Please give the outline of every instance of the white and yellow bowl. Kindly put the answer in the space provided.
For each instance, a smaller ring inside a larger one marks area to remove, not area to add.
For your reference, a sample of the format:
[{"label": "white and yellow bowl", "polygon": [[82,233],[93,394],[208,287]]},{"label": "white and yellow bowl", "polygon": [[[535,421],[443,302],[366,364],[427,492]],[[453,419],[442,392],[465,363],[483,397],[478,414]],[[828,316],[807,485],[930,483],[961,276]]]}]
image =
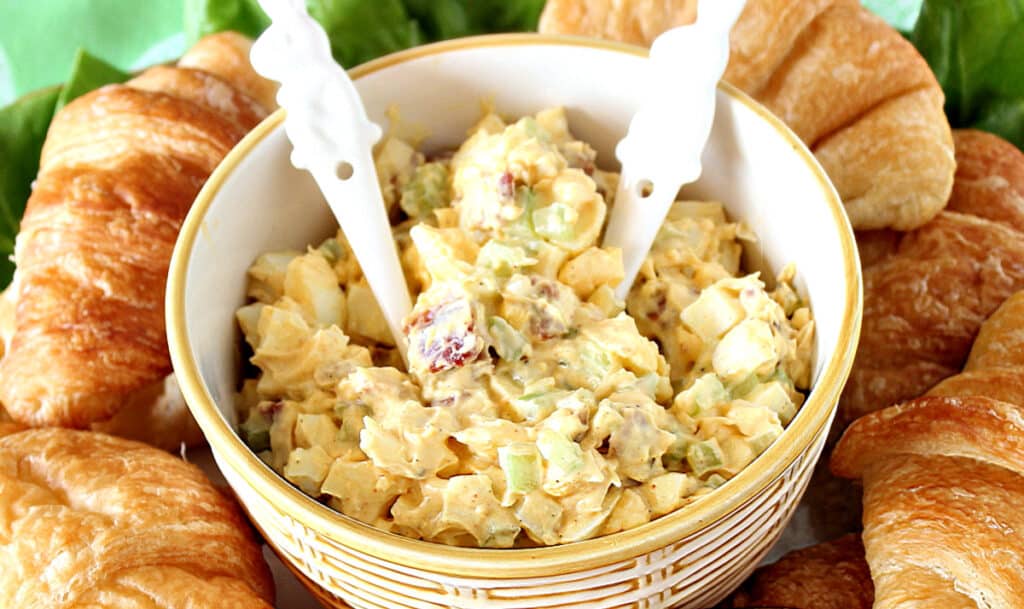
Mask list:
[{"label": "white and yellow bowl", "polygon": [[[447,547],[385,533],[340,514],[304,495],[263,464],[235,434],[234,393],[240,384],[240,337],[233,314],[245,301],[246,270],[259,253],[282,248],[302,248],[332,234],[337,226],[311,178],[292,167],[280,111],[257,128],[229,155],[204,187],[185,223],[172,261],[167,298],[168,335],[175,369],[185,395],[223,473],[265,537],[291,567],[302,574],[328,606],[391,609],[520,609],[540,607],[613,608],[707,607],[719,601],[755,567],[782,531],[806,487],[821,451],[854,355],[862,305],[859,265],[852,233],[837,195],[812,155],[779,120],[731,86],[720,86],[716,120],[704,160],[704,177],[685,191],[687,197],[724,201],[730,215],[751,225],[761,240],[748,255],[748,268],[780,269],[787,262],[797,263],[799,288],[811,304],[817,325],[813,391],[783,436],[750,466],[719,489],[688,506],[633,530],[569,545],[535,549],[491,550]],[[642,98],[643,49],[588,40],[527,35],[503,35],[460,40],[401,52],[354,69],[353,77],[372,118],[387,127],[389,111],[396,108],[404,126],[422,129],[426,150],[456,147],[480,115],[482,102],[493,104],[500,113],[514,117],[555,105],[566,106],[574,135],[594,145],[604,165],[614,165],[614,146]]]}]

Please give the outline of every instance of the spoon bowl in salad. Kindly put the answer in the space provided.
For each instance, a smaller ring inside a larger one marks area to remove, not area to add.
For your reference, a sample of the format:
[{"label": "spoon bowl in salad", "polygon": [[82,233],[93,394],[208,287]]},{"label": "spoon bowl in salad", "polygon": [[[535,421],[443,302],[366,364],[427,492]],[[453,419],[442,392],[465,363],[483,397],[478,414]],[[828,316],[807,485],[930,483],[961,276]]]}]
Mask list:
[{"label": "spoon bowl in salad", "polygon": [[[822,448],[855,351],[862,309],[859,267],[852,234],[836,193],[811,154],[780,121],[730,86],[722,84],[701,180],[682,191],[688,201],[722,201],[727,222],[740,223],[756,236],[735,249],[744,273],[759,272],[768,284],[791,262],[793,298],[809,307],[814,320],[813,342],[807,344],[806,394],[798,408],[772,418],[788,423],[758,440],[753,461],[727,476],[697,475],[695,463],[722,458],[701,448],[673,479],[701,487],[659,518],[638,518],[623,506],[616,517],[630,525],[606,528],[616,518],[541,533],[505,514],[503,531],[529,530],[530,535],[442,537],[412,526],[395,530],[434,541],[414,539],[361,522],[362,512],[345,508],[344,492],[331,509],[327,487],[307,483],[305,454],[256,453],[238,433],[253,416],[238,411],[241,382],[259,372],[243,364],[247,354],[235,312],[250,305],[247,271],[265,254],[289,250],[336,262],[336,243],[317,248],[338,230],[311,177],[291,167],[281,113],[270,118],[237,147],[208,182],[184,226],[172,264],[167,300],[169,342],[182,389],[223,473],[270,544],[333,607],[543,607],[579,604],[595,607],[706,607],[720,600],[754,568],[781,533],[805,489]],[[613,151],[638,103],[644,55],[641,49],[595,41],[510,34],[461,40],[397,53],[356,69],[352,75],[371,117],[430,157],[457,149],[488,107],[510,120],[563,106],[573,138],[589,144],[598,155],[591,175],[614,170]],[[742,347],[715,356],[716,375],[661,375],[658,364],[630,363],[636,391],[679,396],[689,390],[685,409],[723,393],[763,393],[781,377],[766,369],[753,386],[746,373],[754,343],[731,339],[718,342]],[[504,456],[516,485],[530,484],[521,471],[523,457],[574,467],[580,449],[546,432],[537,441],[541,456],[513,451]],[[717,310],[740,310],[724,301],[719,290],[679,316],[690,332],[714,334],[723,322]],[[592,284],[565,279],[577,294],[566,297],[596,320],[603,313],[616,329],[629,324]],[[463,363],[422,359],[409,364],[415,378]],[[591,343],[617,348],[603,333],[584,325],[579,337],[568,329],[559,335],[569,342],[595,336]],[[413,334],[452,309],[413,312],[409,325]],[[465,486],[465,519],[484,508],[471,486]],[[683,204],[676,215],[721,214],[720,209]],[[519,341],[501,340],[491,357],[498,363]],[[341,485],[357,480],[354,468],[335,477]],[[482,341],[511,332],[500,322]],[[672,260],[676,245],[669,239],[660,254]],[[555,226],[546,237],[576,239]],[[432,229],[419,230],[422,244],[432,244]],[[754,324],[727,322],[755,336]],[[248,427],[250,446],[263,431]],[[615,475],[642,477],[634,467]],[[379,443],[376,456],[383,459],[388,445]],[[349,314],[365,315],[369,306],[359,306]],[[506,233],[481,241],[508,241]],[[434,268],[434,281],[448,271]],[[652,505],[635,499],[636,510]],[[501,279],[502,291],[516,281]],[[542,546],[539,537],[560,545]],[[451,544],[513,547],[458,547]],[[270,295],[260,307],[276,304]],[[565,216],[546,212],[539,219]],[[596,217],[591,208],[579,218]],[[478,349],[473,358],[489,357]]]}]

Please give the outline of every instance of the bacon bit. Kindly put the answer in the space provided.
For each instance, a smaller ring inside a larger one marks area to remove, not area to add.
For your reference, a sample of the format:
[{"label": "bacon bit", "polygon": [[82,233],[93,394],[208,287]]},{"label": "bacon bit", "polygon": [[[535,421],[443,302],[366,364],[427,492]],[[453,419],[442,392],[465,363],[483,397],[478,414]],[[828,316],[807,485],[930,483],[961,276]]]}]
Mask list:
[{"label": "bacon bit", "polygon": [[545,316],[533,317],[530,320],[530,330],[531,334],[541,340],[548,340],[560,336],[564,333],[564,325],[555,322],[552,318]]},{"label": "bacon bit", "polygon": [[[446,370],[461,367],[478,356],[480,351],[466,347],[465,336],[447,336],[438,346],[430,345],[428,350],[424,354],[426,359],[430,362],[429,369],[433,374]],[[467,328],[467,334],[473,332],[474,327],[471,323]]]},{"label": "bacon bit", "polygon": [[403,331],[407,334],[411,332],[414,329],[423,327],[433,323],[434,317],[434,309],[428,309],[421,312],[417,315],[407,320],[403,327]]},{"label": "bacon bit", "polygon": [[282,410],[284,403],[279,400],[272,402],[261,402],[257,407],[260,413],[273,419]]},{"label": "bacon bit", "polygon": [[648,312],[645,317],[652,321],[658,321],[667,308],[667,298],[665,293],[662,291],[657,294],[657,298],[655,302],[655,310]]},{"label": "bacon bit", "polygon": [[513,176],[510,171],[505,171],[501,176],[498,183],[499,193],[504,199],[512,199],[515,194],[515,181]]},{"label": "bacon bit", "polygon": [[406,326],[406,333],[410,335],[410,345],[417,349],[419,355],[427,364],[428,370],[433,373],[460,367],[476,359],[482,351],[485,345],[484,341],[478,337],[474,340],[469,340],[475,333],[475,322],[472,318],[472,308],[468,313],[469,321],[463,324],[456,323],[449,334],[437,337],[427,343],[422,336],[416,336],[420,331],[432,325],[437,320],[442,320],[458,314],[460,308],[469,308],[469,304],[463,301],[456,300],[439,305],[435,308],[426,310],[410,319]]},{"label": "bacon bit", "polygon": [[554,282],[538,276],[530,276],[531,286],[536,287],[538,295],[542,296],[549,300],[556,300],[560,295],[559,286]]},{"label": "bacon bit", "polygon": [[546,310],[545,304],[552,308],[557,308],[555,304],[563,296],[560,284],[540,276],[530,276],[531,292],[532,296],[544,302],[532,304],[529,321],[529,331],[532,336],[540,340],[546,340],[565,335],[569,329],[564,321],[558,319]]}]

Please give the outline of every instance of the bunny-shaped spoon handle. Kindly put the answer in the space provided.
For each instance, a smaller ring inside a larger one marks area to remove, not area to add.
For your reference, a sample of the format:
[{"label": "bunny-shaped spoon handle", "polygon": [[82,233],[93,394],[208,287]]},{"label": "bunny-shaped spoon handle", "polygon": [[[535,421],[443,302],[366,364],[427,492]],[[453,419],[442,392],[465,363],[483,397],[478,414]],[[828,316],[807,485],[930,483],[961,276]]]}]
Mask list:
[{"label": "bunny-shaped spoon handle", "polygon": [[332,57],[329,40],[322,27],[308,15],[304,0],[258,0],[273,22],[253,45],[250,57],[255,70],[265,77],[279,82],[278,102],[286,111],[285,130],[293,146],[292,164],[311,173],[344,232],[376,297],[403,358],[408,343],[402,330],[402,321],[411,309],[411,302],[378,183],[372,149],[381,136],[381,128],[369,119],[357,90],[345,71]]},{"label": "bunny-shaped spoon handle", "polygon": [[729,34],[745,5],[745,0],[700,0],[696,24],[674,28],[660,35],[652,45],[647,66],[648,97],[632,119],[627,134],[618,144],[615,154],[623,167],[603,245],[622,248],[626,279],[616,288],[616,297],[625,299],[668,211],[682,186],[698,179],[702,171],[701,158],[710,133],[715,113],[717,86],[729,61]]}]

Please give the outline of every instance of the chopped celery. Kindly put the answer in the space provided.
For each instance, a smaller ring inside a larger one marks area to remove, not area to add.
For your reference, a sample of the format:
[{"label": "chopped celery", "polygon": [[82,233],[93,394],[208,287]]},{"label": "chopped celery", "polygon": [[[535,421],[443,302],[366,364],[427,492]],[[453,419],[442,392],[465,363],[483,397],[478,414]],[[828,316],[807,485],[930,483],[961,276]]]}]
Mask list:
[{"label": "chopped celery", "polygon": [[514,443],[498,448],[499,463],[506,476],[508,492],[525,494],[529,493],[539,487],[541,479],[541,463],[535,446],[527,443]]},{"label": "chopped celery", "polygon": [[660,377],[655,373],[647,373],[636,380],[636,389],[655,400],[660,381]]},{"label": "chopped celery", "polygon": [[674,470],[680,469],[687,456],[689,448],[693,443],[697,441],[695,436],[680,430],[672,431],[675,438],[662,457],[663,464],[669,469]]},{"label": "chopped celery", "polygon": [[550,391],[548,392],[542,392],[526,394],[512,401],[510,405],[513,411],[523,420],[529,422],[536,422],[550,415],[555,409],[555,403],[567,393],[560,391]]},{"label": "chopped celery", "polygon": [[533,137],[543,142],[550,142],[550,134],[544,129],[540,125],[534,117],[527,116],[520,120],[524,131],[529,137]]},{"label": "chopped celery", "polygon": [[582,449],[577,443],[557,433],[547,429],[543,429],[538,433],[537,446],[541,453],[548,462],[563,472],[571,474],[584,466]]},{"label": "chopped celery", "polygon": [[729,394],[725,389],[717,375],[709,373],[698,378],[687,391],[691,394],[694,401],[693,405],[689,414],[694,417],[701,411],[712,407],[715,405],[729,400]]},{"label": "chopped celery", "polygon": [[581,371],[589,378],[598,384],[612,372],[613,363],[609,353],[600,346],[590,341],[586,341],[581,346],[579,350],[579,355],[581,366]]},{"label": "chopped celery", "polygon": [[785,371],[782,367],[777,367],[771,375],[764,380],[767,382],[774,381],[778,382],[791,389],[794,389],[794,383],[790,376]]},{"label": "chopped celery", "polygon": [[324,241],[318,248],[318,250],[328,261],[332,265],[339,261],[347,258],[347,254],[344,248],[337,240],[338,239],[332,237]]},{"label": "chopped celery", "polygon": [[410,217],[420,219],[427,217],[436,209],[447,206],[451,198],[449,187],[449,169],[441,162],[430,162],[416,168],[409,182],[402,188],[400,206]]},{"label": "chopped celery", "polygon": [[724,477],[717,473],[713,474],[707,478],[706,483],[710,488],[717,489],[723,485],[728,481]]},{"label": "chopped celery", "polygon": [[488,329],[495,342],[494,347],[501,359],[507,361],[516,361],[520,359],[528,343],[525,337],[504,319],[498,316],[491,316],[488,321]]},{"label": "chopped celery", "polygon": [[750,445],[754,452],[759,455],[765,451],[780,435],[779,429],[770,429],[756,436],[750,440]]},{"label": "chopped celery", "polygon": [[702,476],[708,472],[716,469],[722,466],[724,462],[722,452],[716,439],[698,442],[691,445],[687,451],[687,461],[695,475]]},{"label": "chopped celery", "polygon": [[508,276],[522,268],[536,264],[537,259],[530,256],[522,247],[499,241],[488,241],[480,250],[477,256],[476,264],[491,269],[499,276]]},{"label": "chopped celery", "polygon": [[577,211],[570,206],[556,202],[548,206],[533,211],[532,218],[535,231],[538,235],[553,241],[560,242],[569,241],[575,237],[575,224],[578,218]]},{"label": "chopped celery", "polygon": [[778,416],[783,425],[787,425],[795,415],[796,409],[786,389],[780,381],[772,381],[758,386],[746,394],[744,399],[757,405],[766,407],[775,412]]},{"label": "chopped celery", "polygon": [[258,410],[254,409],[250,411],[248,418],[239,427],[239,432],[243,440],[249,448],[255,452],[258,452],[270,449],[270,428],[271,422],[269,418]]},{"label": "chopped celery", "polygon": [[537,235],[534,230],[532,214],[536,206],[537,195],[533,190],[527,187],[519,187],[516,194],[516,205],[522,210],[521,214],[506,227],[506,233],[511,236],[527,240],[536,239]]},{"label": "chopped celery", "polygon": [[760,383],[759,377],[755,374],[751,374],[739,381],[729,386],[729,393],[735,398],[743,398],[752,392]]}]

